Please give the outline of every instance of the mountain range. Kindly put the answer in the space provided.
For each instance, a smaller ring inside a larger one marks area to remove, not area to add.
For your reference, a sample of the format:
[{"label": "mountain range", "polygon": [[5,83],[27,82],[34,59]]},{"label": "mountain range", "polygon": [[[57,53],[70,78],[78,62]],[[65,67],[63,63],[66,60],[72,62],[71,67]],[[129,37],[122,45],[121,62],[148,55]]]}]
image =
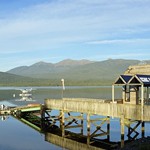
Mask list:
[{"label": "mountain range", "polygon": [[[4,73],[0,72],[0,82],[1,84],[1,79],[4,84],[6,83],[3,81],[8,81],[8,84],[10,79],[12,84],[18,83],[20,84],[39,85],[60,85],[60,81],[63,77],[65,80],[66,85],[111,85],[114,81],[119,75],[124,73],[130,65],[136,65],[142,62],[138,60],[113,59],[110,59],[103,61],[78,60],[74,60],[68,59],[55,64],[51,63],[43,62],[38,62],[30,66],[22,66],[15,68],[12,69]],[[144,62],[150,64],[150,59]]]}]

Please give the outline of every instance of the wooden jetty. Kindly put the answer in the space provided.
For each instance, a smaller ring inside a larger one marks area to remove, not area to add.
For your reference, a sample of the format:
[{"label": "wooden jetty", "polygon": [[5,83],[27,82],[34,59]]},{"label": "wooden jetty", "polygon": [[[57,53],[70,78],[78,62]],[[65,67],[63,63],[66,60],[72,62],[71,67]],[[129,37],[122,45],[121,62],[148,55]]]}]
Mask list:
[{"label": "wooden jetty", "polygon": [[[0,111],[4,114],[9,113],[15,116],[20,116],[19,120],[40,132],[44,131],[43,126],[53,130],[55,125],[58,124],[61,131],[58,135],[53,133],[49,133],[45,134],[45,140],[63,147],[67,148],[74,145],[79,148],[80,146],[86,149],[99,149],[92,146],[93,142],[93,138],[101,137],[105,137],[108,142],[110,139],[110,130],[111,130],[110,126],[111,122],[110,121],[110,117],[120,118],[121,132],[120,130],[121,143],[121,147],[125,146],[124,145],[124,134],[125,126],[128,127],[128,135],[129,139],[135,139],[139,133],[135,130],[141,125],[141,134],[143,138],[145,133],[144,126],[144,121],[150,121],[150,117],[149,110],[150,106],[148,105],[141,106],[140,104],[136,105],[130,104],[120,104],[116,102],[115,103],[109,102],[103,100],[91,99],[73,99],[65,98],[60,100],[56,99],[46,99],[44,105],[39,104],[26,106],[22,106],[11,108],[8,110]],[[67,131],[75,128],[79,128],[81,132],[75,136],[77,137],[81,136],[81,141],[86,138],[86,142],[81,143],[72,139],[68,137]],[[30,121],[26,119],[27,114],[29,115],[31,112],[32,116],[34,112],[38,112],[40,117],[38,121],[33,119],[35,124]],[[54,116],[52,112],[54,110],[58,110],[59,114]],[[100,116],[104,116],[92,119],[93,115]],[[93,132],[90,125],[96,126]],[[86,135],[83,135],[83,130],[87,130]],[[83,126],[83,122],[87,121],[86,126]],[[107,127],[105,130],[103,127],[104,123]],[[71,114],[73,112],[78,113],[78,115]],[[86,114],[86,119],[82,116]],[[41,122],[40,126],[36,123]],[[133,138],[132,134],[135,134]],[[68,142],[73,144],[67,144]]]},{"label": "wooden jetty", "polygon": [[11,112],[13,113],[20,112],[18,111],[23,112],[32,112],[41,110],[41,106],[43,105],[40,104],[29,104],[25,106],[19,106],[11,109]]},{"label": "wooden jetty", "polygon": [[[132,69],[129,67],[125,74],[119,76],[112,85],[112,99],[108,101],[108,100],[97,99],[73,98],[51,99],[45,99],[44,105],[38,104],[30,105],[21,107],[10,108],[5,110],[1,110],[0,114],[11,114],[15,116],[21,115],[21,121],[25,122],[34,128],[36,128],[35,123],[25,120],[27,114],[28,118],[34,112],[39,112],[41,121],[39,121],[42,128],[43,129],[47,128],[52,131],[54,127],[58,126],[60,129],[61,138],[57,136],[59,135],[54,135],[51,133],[46,134],[46,140],[56,144],[56,139],[58,139],[57,144],[63,147],[71,148],[73,145],[75,146],[79,145],[75,142],[71,142],[72,138],[63,139],[68,137],[68,130],[76,128],[80,128],[80,133],[82,140],[86,138],[86,145],[80,145],[85,149],[90,148],[92,149],[91,145],[93,144],[93,138],[101,137],[105,137],[109,142],[110,138],[110,118],[119,118],[121,130],[120,131],[121,147],[125,146],[124,145],[124,139],[125,127],[129,128],[128,129],[128,140],[136,139],[139,134],[136,130],[139,127],[141,127],[141,137],[144,137],[145,133],[145,122],[150,122],[150,89],[149,91],[150,83],[150,74],[134,74],[141,69],[141,73],[143,69],[142,64],[141,67],[132,67]],[[120,100],[115,100],[115,87],[121,85],[122,91]],[[53,114],[53,110],[57,110],[59,113],[56,115]],[[95,128],[93,132],[91,127],[93,124]],[[86,135],[83,135],[83,130],[86,130]],[[83,124],[86,120],[86,126],[83,126]],[[104,129],[103,127],[104,123],[107,127]],[[94,115],[99,117],[95,118],[92,118]],[[38,126],[36,130],[40,130]],[[70,143],[67,145],[63,144],[65,143]],[[81,147],[75,147],[78,149]],[[83,117],[86,116],[86,119]],[[150,68],[150,64],[148,67]]]},{"label": "wooden jetty", "polygon": [[54,109],[59,110],[63,110],[66,112],[77,112],[86,113],[94,115],[99,115],[113,117],[120,118],[123,116],[127,119],[137,120],[150,121],[150,106],[148,105],[144,105],[142,108],[141,105],[125,104],[112,103],[102,102],[101,100],[85,99],[80,98],[82,99],[63,98],[63,100],[59,99],[46,99],[45,102],[44,107],[45,105],[45,109],[49,110]]},{"label": "wooden jetty", "polygon": [[[100,137],[104,136],[105,137],[109,140],[110,128],[110,117],[115,118],[119,118],[120,120],[121,129],[120,133],[121,145],[122,148],[124,145],[124,139],[125,127],[129,128],[128,129],[128,140],[135,139],[139,134],[136,130],[138,129],[137,128],[141,126],[141,137],[144,137],[145,131],[144,125],[145,127],[145,122],[150,121],[150,107],[149,105],[145,105],[141,107],[141,105],[127,104],[120,104],[116,102],[114,103],[109,102],[104,102],[100,100],[86,99],[71,99],[65,98],[61,100],[51,99],[45,99],[44,110],[45,108],[44,112],[45,114],[48,110],[49,112],[49,116],[47,117],[53,118],[50,123],[54,124],[59,120],[64,127],[63,126],[62,130],[72,129],[77,127],[82,129],[83,115],[84,113],[86,116],[87,127],[83,127],[87,129],[87,143],[89,146],[92,142],[91,138],[96,137]],[[61,111],[59,116],[52,116],[51,111],[53,110],[57,110]],[[102,118],[100,117],[95,119],[91,119],[93,115],[103,116]],[[91,125],[95,124],[95,129],[92,133],[91,131]],[[71,112],[76,112],[80,114],[77,116],[72,115]],[[71,125],[75,122],[81,122],[80,124],[76,125]],[[107,130],[102,128],[105,123],[107,126]],[[62,134],[65,138],[65,133],[62,132]],[[69,113],[69,114],[68,118],[66,115]],[[43,115],[45,117],[46,115],[47,114]],[[62,119],[57,119],[60,118]],[[69,119],[69,124],[68,122]],[[134,136],[132,135],[135,134]]]},{"label": "wooden jetty", "polygon": [[25,106],[17,106],[11,107],[7,106],[2,109],[0,109],[0,115],[11,115],[12,114],[13,115],[25,112],[31,112],[40,111],[42,106],[41,104],[29,104]]},{"label": "wooden jetty", "polygon": [[[144,137],[145,132],[144,123],[150,121],[150,93],[149,89],[150,85],[150,65],[145,66],[142,65],[134,67],[129,67],[125,74],[119,76],[116,80],[112,85],[112,100],[110,101],[90,99],[81,99],[83,98],[77,99],[72,98],[54,99],[46,99],[44,105],[42,116],[46,121],[48,117],[49,118],[54,118],[49,121],[54,124],[59,120],[61,121],[60,125],[63,126],[62,129],[63,130],[70,128],[78,127],[82,127],[83,114],[86,114],[87,128],[87,143],[89,146],[91,143],[91,138],[99,136],[106,136],[109,140],[110,122],[110,117],[114,118],[119,118],[120,120],[121,132],[120,130],[121,143],[121,147],[125,146],[124,145],[124,139],[125,127],[129,128],[128,129],[128,139],[135,139],[139,133],[135,130],[141,125],[141,136]],[[115,100],[115,86],[121,86],[122,90],[122,96],[119,101]],[[52,116],[52,110],[59,110],[60,114],[57,116]],[[103,118],[91,119],[93,115],[103,116]],[[91,133],[91,124],[95,124],[95,131]],[[81,114],[78,116],[71,115],[70,116],[71,112],[77,112]],[[107,129],[105,132],[102,128],[103,124],[107,124]],[[79,122],[80,120],[81,124],[77,126],[73,126],[72,123]],[[65,133],[62,132],[62,135],[65,136]],[[141,72],[147,73],[142,75]],[[67,113],[70,115],[66,118]],[[96,133],[101,130],[100,134]],[[70,123],[66,123],[69,119]],[[132,134],[136,134],[133,137]],[[148,70],[147,66],[149,68],[149,72]],[[97,125],[97,120],[99,122]]]}]

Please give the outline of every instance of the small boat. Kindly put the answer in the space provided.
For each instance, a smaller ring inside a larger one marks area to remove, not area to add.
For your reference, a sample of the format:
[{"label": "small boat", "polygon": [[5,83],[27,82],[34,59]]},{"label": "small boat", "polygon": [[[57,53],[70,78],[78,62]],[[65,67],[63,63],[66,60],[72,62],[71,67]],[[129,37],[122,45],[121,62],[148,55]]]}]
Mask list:
[{"label": "small boat", "polygon": [[33,95],[30,93],[22,93],[20,94],[19,95],[19,96],[24,97],[29,97]]},{"label": "small boat", "polygon": [[31,97],[32,95],[31,90],[32,92],[32,88],[30,89],[19,89],[23,92],[20,94],[19,95],[19,96],[24,97]]}]

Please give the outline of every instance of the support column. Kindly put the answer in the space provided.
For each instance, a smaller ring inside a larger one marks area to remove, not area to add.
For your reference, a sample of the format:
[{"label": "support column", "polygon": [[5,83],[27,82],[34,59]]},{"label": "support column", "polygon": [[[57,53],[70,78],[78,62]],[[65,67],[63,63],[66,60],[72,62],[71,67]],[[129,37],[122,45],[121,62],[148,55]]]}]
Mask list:
[{"label": "support column", "polygon": [[110,118],[109,116],[106,118],[109,118],[107,121],[107,134],[108,132],[107,136],[107,140],[110,141]]},{"label": "support column", "polygon": [[81,113],[81,118],[82,116],[81,123],[81,135],[83,135],[83,113]]},{"label": "support column", "polygon": [[146,93],[146,103],[149,104],[149,88],[147,86]]},{"label": "support column", "polygon": [[145,122],[142,122],[141,125],[141,135],[143,139],[145,135]]},{"label": "support column", "polygon": [[150,98],[149,87],[148,88],[148,92],[147,90],[148,98],[148,104],[150,104]]},{"label": "support column", "polygon": [[143,107],[144,103],[144,87],[142,83],[141,88],[141,104]]},{"label": "support column", "polygon": [[45,107],[42,105],[41,104],[40,113],[42,120],[45,120]]},{"label": "support column", "polygon": [[62,129],[62,119],[63,111],[61,110],[60,109],[59,116],[60,120],[59,118],[60,129]]},{"label": "support column", "polygon": [[114,83],[112,86],[112,101],[114,104]]},{"label": "support column", "polygon": [[90,145],[90,114],[88,112],[87,117],[87,145]]},{"label": "support column", "polygon": [[45,130],[45,108],[42,104],[40,109],[41,121],[41,126],[42,130]]},{"label": "support column", "polygon": [[122,115],[120,119],[121,127],[121,148],[125,147],[124,146],[124,127],[125,129],[124,124],[124,115]]},{"label": "support column", "polygon": [[114,105],[114,98],[115,100],[114,95],[114,83],[112,86],[112,119],[114,115],[113,116],[114,112],[114,107],[113,109]]},{"label": "support column", "polygon": [[144,85],[142,83],[141,88],[141,119],[143,122],[143,113],[144,101]]},{"label": "support column", "polygon": [[62,137],[66,136],[65,135],[65,114],[63,110],[61,110],[61,117],[62,115],[60,122],[61,120],[60,125],[62,132]]},{"label": "support column", "polygon": [[130,127],[130,123],[128,126],[128,133],[129,137],[128,135],[128,140],[132,139],[131,138],[130,133],[131,132]]}]

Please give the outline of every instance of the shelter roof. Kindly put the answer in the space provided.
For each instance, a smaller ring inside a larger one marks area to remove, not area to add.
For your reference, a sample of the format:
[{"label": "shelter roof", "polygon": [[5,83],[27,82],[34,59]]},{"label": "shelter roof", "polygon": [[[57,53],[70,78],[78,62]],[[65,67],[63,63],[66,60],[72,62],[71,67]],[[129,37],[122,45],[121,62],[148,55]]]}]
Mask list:
[{"label": "shelter roof", "polygon": [[115,84],[119,84],[117,85],[121,84],[120,85],[130,84],[135,85],[139,85],[143,84],[145,86],[150,86],[150,75],[141,75],[137,74],[135,75],[120,75],[116,80],[114,83]]},{"label": "shelter roof", "polygon": [[116,80],[114,84],[127,84],[128,82],[132,77],[131,75],[120,75]]},{"label": "shelter roof", "polygon": [[150,86],[150,75],[136,75],[134,76],[130,79],[128,83],[131,84],[135,84],[133,83],[138,84],[142,84],[146,86]]}]

